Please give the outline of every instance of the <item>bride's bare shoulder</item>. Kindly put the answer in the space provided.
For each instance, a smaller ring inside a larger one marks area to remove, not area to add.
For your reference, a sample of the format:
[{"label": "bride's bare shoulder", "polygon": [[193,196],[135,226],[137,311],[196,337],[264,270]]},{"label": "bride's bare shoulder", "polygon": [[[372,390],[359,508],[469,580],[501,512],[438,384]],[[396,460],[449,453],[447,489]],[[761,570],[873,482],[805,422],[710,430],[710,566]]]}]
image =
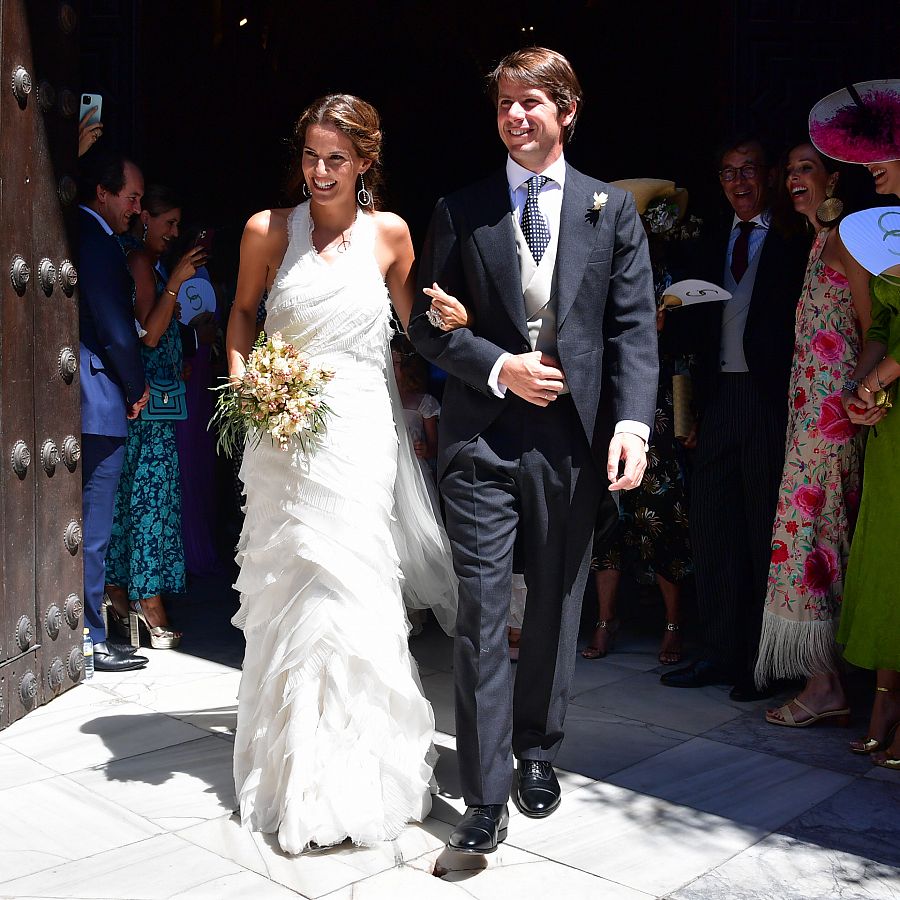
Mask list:
[{"label": "bride's bare shoulder", "polygon": [[294,208],[275,208],[260,211],[251,216],[247,222],[244,231],[245,235],[266,242],[284,242],[287,238],[287,227],[288,217]]}]

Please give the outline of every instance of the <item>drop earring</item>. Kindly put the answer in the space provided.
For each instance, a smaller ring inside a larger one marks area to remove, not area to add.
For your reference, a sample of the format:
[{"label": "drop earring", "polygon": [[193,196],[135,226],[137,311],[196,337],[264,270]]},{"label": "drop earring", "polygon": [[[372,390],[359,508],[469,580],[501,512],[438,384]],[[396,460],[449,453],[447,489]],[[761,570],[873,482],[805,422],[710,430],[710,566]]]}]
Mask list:
[{"label": "drop earring", "polygon": [[832,224],[840,218],[843,212],[844,206],[843,201],[834,195],[834,184],[829,184],[826,188],[826,199],[821,202],[816,211],[816,217],[821,224],[826,225]]},{"label": "drop earring", "polygon": [[146,242],[147,237],[148,233],[148,225],[149,224],[145,223],[143,224],[142,239],[141,237],[142,242]]},{"label": "drop earring", "polygon": [[301,189],[303,197],[307,199],[311,198],[311,193],[305,180],[302,185],[302,189]]},{"label": "drop earring", "polygon": [[360,173],[360,178],[361,188],[357,193],[357,199],[360,206],[364,207],[368,207],[372,205],[373,199],[371,193],[366,189],[362,173]]}]

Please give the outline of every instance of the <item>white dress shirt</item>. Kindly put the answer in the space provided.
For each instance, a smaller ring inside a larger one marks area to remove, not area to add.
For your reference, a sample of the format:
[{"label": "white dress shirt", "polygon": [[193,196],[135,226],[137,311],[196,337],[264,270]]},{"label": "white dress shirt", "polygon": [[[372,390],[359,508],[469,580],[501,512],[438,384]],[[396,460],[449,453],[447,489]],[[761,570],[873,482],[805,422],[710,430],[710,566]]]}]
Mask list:
[{"label": "white dress shirt", "polygon": [[[512,213],[520,223],[527,196],[527,181],[536,174],[543,175],[549,179],[540,190],[538,197],[538,206],[546,221],[551,235],[558,233],[566,171],[565,159],[562,153],[559,158],[540,173],[533,172],[521,166],[510,157],[507,158],[506,171]],[[488,386],[497,397],[505,397],[506,385],[499,383],[499,375],[504,362],[513,354],[505,352],[500,355],[492,368],[488,380]],[[650,427],[642,422],[623,420],[616,424],[615,433],[628,433],[638,435],[646,444],[649,439]]]}]

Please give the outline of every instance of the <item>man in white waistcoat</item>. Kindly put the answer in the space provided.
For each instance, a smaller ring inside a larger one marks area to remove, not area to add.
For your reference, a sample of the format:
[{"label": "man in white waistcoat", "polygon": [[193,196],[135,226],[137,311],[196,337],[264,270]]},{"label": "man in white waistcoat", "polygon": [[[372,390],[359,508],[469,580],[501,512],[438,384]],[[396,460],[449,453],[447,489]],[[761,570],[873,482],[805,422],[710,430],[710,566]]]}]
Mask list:
[{"label": "man in white waistcoat", "polygon": [[[438,470],[460,587],[455,656],[457,747],[462,789],[468,810],[448,841],[452,850],[491,853],[506,834],[514,755],[519,762],[514,801],[526,816],[543,817],[557,809],[561,792],[551,764],[561,745],[594,525],[606,532],[618,518],[612,492],[639,485],[655,406],[658,361],[653,284],[645,235],[630,194],[578,172],[566,163],[562,148],[572,133],[581,102],[581,89],[568,60],[550,49],[530,48],[509,54],[487,78],[500,136],[509,153],[504,169],[437,202],[420,262],[419,295],[408,331],[421,354],[448,372],[439,430]],[[514,544],[519,535],[528,593],[513,697],[506,638]],[[468,307],[468,327],[445,331],[438,300],[447,293]]]}]

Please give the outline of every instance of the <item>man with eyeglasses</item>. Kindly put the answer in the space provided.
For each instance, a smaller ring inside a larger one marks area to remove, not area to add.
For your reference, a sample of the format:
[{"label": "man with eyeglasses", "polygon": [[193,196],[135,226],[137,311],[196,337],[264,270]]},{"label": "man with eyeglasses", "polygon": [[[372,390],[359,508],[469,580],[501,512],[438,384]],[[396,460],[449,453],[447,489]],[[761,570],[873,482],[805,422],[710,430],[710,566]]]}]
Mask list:
[{"label": "man with eyeglasses", "polygon": [[696,345],[695,397],[699,418],[691,503],[691,533],[698,604],[704,648],[700,658],[687,667],[662,675],[661,683],[675,687],[700,687],[710,684],[732,684],[731,699],[744,702],[772,696],[773,686],[756,687],[752,676],[760,632],[771,551],[771,535],[783,462],[787,415],[787,395],[794,340],[794,319],[809,249],[808,238],[787,238],[772,220],[768,202],[776,175],[759,138],[733,140],[718,157],[718,178],[732,213],[729,226],[708,237],[691,274],[722,285],[733,295],[729,301],[692,307],[683,313]]}]

